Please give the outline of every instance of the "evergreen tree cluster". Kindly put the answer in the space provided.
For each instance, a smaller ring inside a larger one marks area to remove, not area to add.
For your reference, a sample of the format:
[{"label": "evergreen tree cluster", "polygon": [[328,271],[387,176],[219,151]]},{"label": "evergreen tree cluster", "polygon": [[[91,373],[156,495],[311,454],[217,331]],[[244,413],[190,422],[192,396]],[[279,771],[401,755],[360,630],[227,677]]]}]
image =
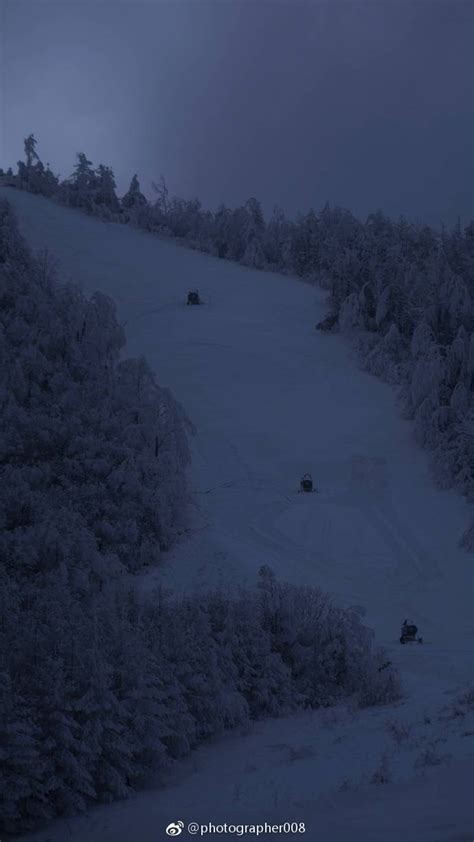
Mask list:
[{"label": "evergreen tree cluster", "polygon": [[[440,488],[458,487],[471,503],[474,499],[474,268],[474,223],[439,232],[426,225],[390,220],[380,211],[369,215],[365,223],[358,220],[347,210],[325,206],[319,214],[311,210],[291,222],[278,207],[266,223],[260,204],[254,197],[234,210],[222,205],[214,212],[203,209],[199,201],[171,197],[163,177],[154,186],[157,200],[149,202],[142,193],[136,174],[121,201],[116,198],[113,171],[101,165],[96,171],[81,152],[73,176],[60,184],[41,163],[36,152],[36,140],[32,134],[25,141],[25,163],[19,163],[18,186],[53,196],[58,200],[115,221],[127,222],[162,235],[177,237],[191,247],[252,267],[297,275],[322,286],[329,292],[329,314],[318,326],[324,330],[341,330],[355,338],[365,369],[400,387],[400,401],[403,413],[414,422],[417,441],[433,453],[433,474]],[[462,540],[465,547],[474,551],[474,517]],[[12,184],[11,173],[3,177],[4,182]]]},{"label": "evergreen tree cluster", "polygon": [[[331,304],[341,330],[353,336],[367,370],[399,387],[399,402],[403,415],[414,422],[415,437],[421,446],[431,451],[433,475],[439,488],[457,487],[472,504],[474,497],[474,224],[468,225],[463,232],[459,224],[451,231],[442,230],[439,236],[425,226],[410,226],[404,220],[394,224],[379,213],[369,219],[364,231],[367,270],[342,273],[339,278],[330,277]],[[462,538],[462,545],[474,551],[474,519]],[[346,256],[341,261],[352,260]]]},{"label": "evergreen tree cluster", "polygon": [[101,164],[95,169],[84,153],[79,153],[77,163],[72,176],[59,184],[57,199],[64,204],[82,209],[90,213],[112,221],[119,221],[121,208],[116,193],[115,177],[111,168]]},{"label": "evergreen tree cluster", "polygon": [[15,179],[10,168],[6,174],[6,181],[9,183],[31,192],[51,197],[56,195],[59,188],[59,179],[51,170],[49,164],[44,165],[40,159],[36,150],[37,141],[33,133],[24,140],[25,162],[19,160],[17,177]]},{"label": "evergreen tree cluster", "polygon": [[173,599],[161,589],[141,600],[123,578],[94,590],[77,587],[72,568],[66,562],[57,570],[26,578],[0,570],[2,620],[0,632],[0,829],[13,834],[42,826],[54,817],[75,815],[93,804],[128,797],[152,776],[165,783],[173,764],[211,737],[255,719],[289,713],[298,709],[327,707],[348,696],[361,706],[388,704],[400,698],[397,673],[387,665],[382,652],[372,651],[372,635],[354,611],[337,609],[318,589],[279,584],[268,567],[260,569],[258,588],[231,596],[217,591],[198,598]]},{"label": "evergreen tree cluster", "polygon": [[20,237],[8,204],[0,203],[0,347],[2,363],[0,374],[1,413],[0,436],[2,483],[0,487],[1,555],[7,570],[16,569],[32,575],[60,567],[65,557],[73,558],[77,579],[93,577],[99,581],[117,571],[137,570],[156,561],[160,551],[168,548],[186,523],[188,453],[185,415],[168,390],[159,387],[144,359],[121,360],[119,355],[126,339],[116,319],[114,302],[98,292],[87,300],[76,288],[56,286],[51,258],[46,254],[38,261],[32,259]]}]

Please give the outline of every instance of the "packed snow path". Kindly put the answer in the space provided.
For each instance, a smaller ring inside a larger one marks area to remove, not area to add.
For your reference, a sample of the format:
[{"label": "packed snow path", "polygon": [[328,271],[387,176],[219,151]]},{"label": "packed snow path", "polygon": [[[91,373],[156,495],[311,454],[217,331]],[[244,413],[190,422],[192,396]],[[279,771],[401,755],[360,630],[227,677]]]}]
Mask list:
[{"label": "packed snow path", "polygon": [[[59,259],[59,279],[73,281],[89,292],[100,290],[114,298],[128,337],[127,355],[145,354],[162,385],[170,386],[194,423],[192,485],[195,504],[191,528],[180,545],[163,559],[163,567],[144,576],[144,587],[160,581],[172,587],[192,591],[211,586],[253,583],[260,564],[270,564],[281,579],[314,584],[332,592],[340,603],[366,608],[366,620],[399,667],[409,695],[438,700],[468,681],[472,633],[472,559],[456,545],[468,517],[464,501],[454,492],[438,492],[431,483],[427,455],[414,443],[412,425],[399,417],[393,389],[360,370],[350,348],[341,337],[319,334],[313,326],[325,314],[325,293],[296,279],[254,271],[192,251],[127,226],[104,223],[30,194],[4,188],[1,192],[14,204],[23,233],[35,251],[45,247]],[[399,624],[406,616],[414,619],[427,642],[423,647],[399,647]],[[301,474],[311,471],[318,494],[296,494]],[[197,287],[205,303],[202,307],[185,306],[187,291]]]}]

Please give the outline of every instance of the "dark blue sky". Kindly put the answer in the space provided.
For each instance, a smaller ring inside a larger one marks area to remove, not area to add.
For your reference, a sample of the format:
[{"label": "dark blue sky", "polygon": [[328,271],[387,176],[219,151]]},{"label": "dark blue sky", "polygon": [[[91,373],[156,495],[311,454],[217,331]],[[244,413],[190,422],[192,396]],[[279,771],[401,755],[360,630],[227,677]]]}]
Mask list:
[{"label": "dark blue sky", "polygon": [[60,0],[0,0],[2,37],[0,165],[15,164],[21,153],[23,136],[34,130],[41,158],[64,176],[71,174],[76,151],[85,151],[94,162],[113,165],[121,191],[136,170],[147,193],[152,181],[165,174],[170,191],[189,197],[197,194],[206,206],[215,206],[221,199],[232,206],[255,194],[268,210],[277,202],[292,216],[299,209],[320,208],[326,201],[348,207],[362,217],[375,208],[434,223],[473,216],[473,70],[474,3],[466,0],[311,0],[213,0],[127,0]]}]

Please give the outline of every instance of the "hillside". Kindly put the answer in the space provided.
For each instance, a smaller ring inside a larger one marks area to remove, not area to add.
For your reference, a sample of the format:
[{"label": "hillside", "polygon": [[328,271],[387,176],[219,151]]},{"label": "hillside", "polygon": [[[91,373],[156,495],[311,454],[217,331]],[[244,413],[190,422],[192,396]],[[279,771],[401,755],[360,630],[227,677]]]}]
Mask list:
[{"label": "hillside", "polygon": [[[114,298],[128,337],[127,355],[145,354],[163,386],[170,386],[194,424],[192,482],[195,504],[193,525],[177,548],[164,555],[163,565],[142,576],[139,584],[147,590],[159,581],[179,592],[254,583],[259,566],[268,563],[282,580],[317,585],[331,592],[342,606],[357,605],[400,671],[407,696],[401,710],[362,714],[355,720],[345,711],[336,727],[355,745],[338,751],[334,774],[325,779],[330,743],[312,753],[293,756],[305,767],[296,777],[290,761],[269,760],[268,748],[308,746],[308,730],[319,722],[305,718],[260,724],[255,733],[201,750],[196,773],[160,793],[156,803],[160,816],[175,811],[177,805],[209,804],[210,768],[219,779],[221,767],[235,759],[233,788],[245,770],[241,754],[253,753],[262,785],[260,794],[234,799],[232,820],[247,821],[245,812],[260,820],[286,806],[307,813],[316,794],[345,805],[348,826],[352,827],[350,796],[337,791],[344,777],[363,779],[378,763],[385,744],[381,736],[386,718],[407,717],[421,742],[434,739],[422,734],[424,718],[434,718],[467,685],[472,647],[472,560],[457,544],[466,516],[466,504],[455,492],[437,491],[431,481],[427,456],[415,445],[411,423],[399,419],[394,390],[361,370],[342,338],[315,333],[314,324],[325,315],[325,294],[295,279],[254,271],[186,250],[133,228],[104,223],[25,192],[4,188],[0,192],[14,205],[23,234],[34,249],[47,248],[59,259],[61,276],[80,284],[88,292],[99,290]],[[119,839],[114,818],[122,825],[123,811],[133,809],[131,824],[138,834],[141,800],[153,797],[147,793],[129,804],[98,810],[89,826],[80,818],[73,839]],[[448,742],[454,771],[440,764],[439,782],[465,776],[466,740],[440,724],[435,736]],[[399,798],[412,805],[404,826],[397,826],[405,840],[424,838],[409,834],[415,825],[409,769],[412,758],[394,772],[393,805]],[[399,624],[404,617],[415,618],[427,646],[412,648],[398,646]],[[426,840],[459,839],[468,828],[460,806],[451,801],[451,836],[426,836]],[[437,783],[418,781],[419,798],[435,810]],[[303,472],[311,471],[319,493],[305,496],[295,494]],[[197,286],[206,304],[200,308],[185,307],[186,292]],[[230,795],[223,778],[213,799],[223,806]],[[270,763],[273,785],[264,785],[266,763]],[[94,822],[110,822],[110,837],[102,826],[94,831]],[[290,782],[301,781],[301,795],[290,791]],[[367,738],[358,748],[356,736],[361,727]],[[151,831],[149,811],[141,835]],[[352,767],[348,756],[360,758]]]}]

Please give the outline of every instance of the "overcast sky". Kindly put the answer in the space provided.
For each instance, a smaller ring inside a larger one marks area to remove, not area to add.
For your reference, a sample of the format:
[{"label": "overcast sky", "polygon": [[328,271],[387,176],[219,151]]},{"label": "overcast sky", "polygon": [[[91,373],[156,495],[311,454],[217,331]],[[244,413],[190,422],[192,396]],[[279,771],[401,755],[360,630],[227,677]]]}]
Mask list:
[{"label": "overcast sky", "polygon": [[0,166],[15,164],[22,154],[24,136],[32,131],[37,135],[39,156],[64,178],[72,172],[76,153],[83,150],[93,162],[112,165],[122,192],[135,171],[149,195],[151,181],[164,174],[171,192],[188,197],[197,195],[205,206],[215,207],[221,200],[232,206],[253,195],[261,199],[267,213],[277,203],[291,216],[312,206],[317,210],[326,202],[347,207],[362,218],[374,209],[435,223],[473,216],[474,0],[219,0],[0,0],[1,58]]}]

